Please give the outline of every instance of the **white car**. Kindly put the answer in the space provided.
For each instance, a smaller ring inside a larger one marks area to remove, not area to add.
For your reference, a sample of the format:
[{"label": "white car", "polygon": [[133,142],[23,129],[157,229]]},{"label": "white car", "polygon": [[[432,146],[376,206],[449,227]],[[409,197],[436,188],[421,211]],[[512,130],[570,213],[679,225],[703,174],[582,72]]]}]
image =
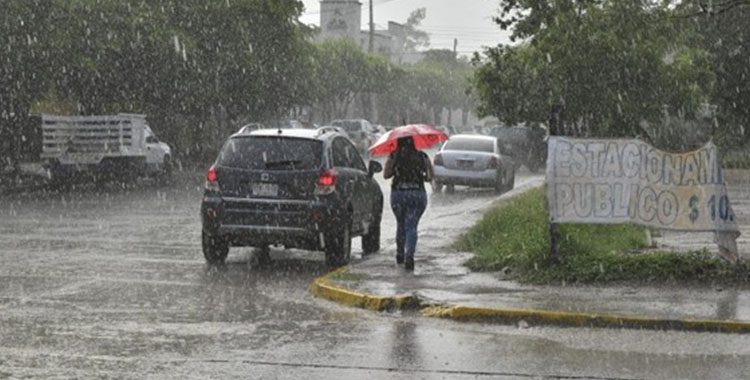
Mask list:
[{"label": "white car", "polygon": [[497,138],[491,136],[475,135],[454,135],[444,144],[439,152],[435,155],[433,163],[434,169],[433,192],[440,192],[445,185],[448,192],[452,192],[455,185],[459,185],[479,187],[494,187],[499,193],[512,189],[514,185],[515,173],[514,164],[511,157],[502,153],[500,145]]}]

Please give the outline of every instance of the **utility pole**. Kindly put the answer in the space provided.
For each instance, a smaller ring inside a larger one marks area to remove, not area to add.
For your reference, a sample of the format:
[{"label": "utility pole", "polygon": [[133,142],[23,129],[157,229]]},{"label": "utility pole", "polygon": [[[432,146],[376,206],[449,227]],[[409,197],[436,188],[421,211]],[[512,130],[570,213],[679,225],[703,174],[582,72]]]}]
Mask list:
[{"label": "utility pole", "polygon": [[374,43],[374,29],[373,0],[369,0],[369,42],[368,51],[369,53],[373,53]]},{"label": "utility pole", "polygon": [[[368,51],[371,55],[374,50],[374,13],[373,0],[369,0],[369,37]],[[375,99],[369,91],[366,96],[367,101],[367,105],[369,108],[368,112],[368,116],[369,120],[375,122],[374,118],[375,114]]]},{"label": "utility pole", "polygon": [[[453,107],[449,105],[448,110],[448,119],[447,124],[450,125],[454,125],[453,120]],[[458,39],[454,38],[453,50],[454,58],[457,62],[457,51]],[[453,72],[451,68],[450,75],[452,76]]]}]

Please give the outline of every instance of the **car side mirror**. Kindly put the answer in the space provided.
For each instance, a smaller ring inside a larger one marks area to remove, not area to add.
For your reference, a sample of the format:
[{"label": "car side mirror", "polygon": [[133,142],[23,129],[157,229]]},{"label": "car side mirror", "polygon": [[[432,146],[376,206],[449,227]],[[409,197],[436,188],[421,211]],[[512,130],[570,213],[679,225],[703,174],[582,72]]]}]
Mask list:
[{"label": "car side mirror", "polygon": [[379,162],[372,160],[369,162],[368,169],[368,174],[371,178],[375,173],[379,173],[383,170],[383,166]]}]

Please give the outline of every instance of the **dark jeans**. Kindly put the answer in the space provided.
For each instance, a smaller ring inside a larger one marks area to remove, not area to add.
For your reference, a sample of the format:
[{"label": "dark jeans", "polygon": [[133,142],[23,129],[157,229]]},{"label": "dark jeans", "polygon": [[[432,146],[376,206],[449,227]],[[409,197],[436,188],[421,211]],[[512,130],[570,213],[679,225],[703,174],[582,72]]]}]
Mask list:
[{"label": "dark jeans", "polygon": [[420,189],[406,190],[397,190],[393,189],[391,193],[391,207],[396,217],[397,223],[397,232],[396,239],[398,256],[403,256],[408,259],[413,259],[418,237],[417,231],[419,220],[427,207],[427,196],[425,191]]}]

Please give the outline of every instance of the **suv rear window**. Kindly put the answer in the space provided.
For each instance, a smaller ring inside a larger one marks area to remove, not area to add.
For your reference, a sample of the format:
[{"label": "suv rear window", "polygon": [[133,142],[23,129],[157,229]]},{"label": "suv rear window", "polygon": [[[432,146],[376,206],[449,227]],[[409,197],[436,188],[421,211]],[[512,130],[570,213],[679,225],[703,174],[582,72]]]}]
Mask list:
[{"label": "suv rear window", "polygon": [[475,151],[481,152],[494,153],[494,141],[485,139],[477,139],[463,138],[461,139],[449,139],[443,148],[443,150]]},{"label": "suv rear window", "polygon": [[322,142],[317,140],[283,137],[237,137],[229,140],[222,149],[218,159],[217,165],[234,168],[256,170],[308,170],[320,167],[322,160]]}]

